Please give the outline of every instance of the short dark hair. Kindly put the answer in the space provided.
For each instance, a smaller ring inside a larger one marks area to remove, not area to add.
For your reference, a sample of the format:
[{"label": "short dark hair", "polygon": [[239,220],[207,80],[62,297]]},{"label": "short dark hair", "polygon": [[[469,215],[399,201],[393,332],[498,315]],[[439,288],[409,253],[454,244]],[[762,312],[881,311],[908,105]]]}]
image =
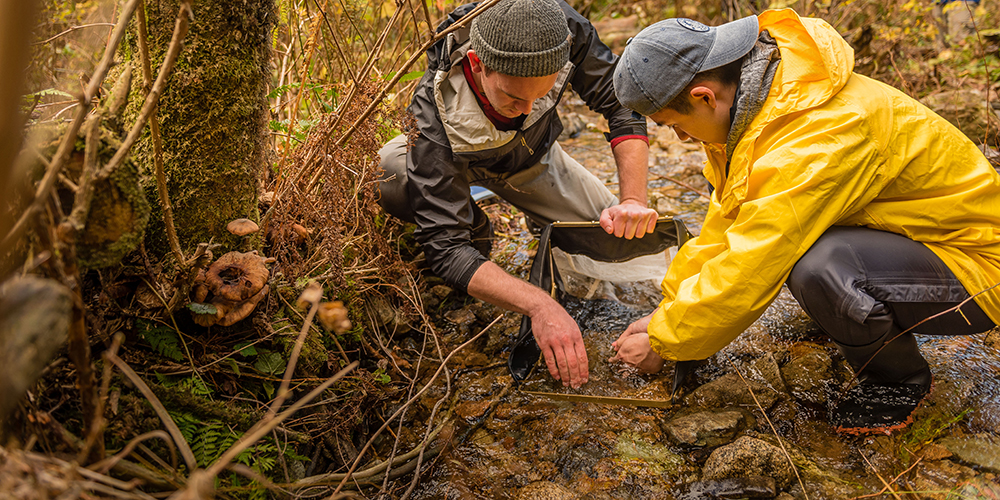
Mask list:
[{"label": "short dark hair", "polygon": [[739,58],[734,61],[722,66],[705,71],[697,73],[691,82],[676,96],[664,106],[664,109],[670,109],[684,115],[691,113],[693,108],[690,98],[690,93],[692,89],[706,81],[713,81],[727,86],[731,85],[735,86],[740,80],[743,58]]}]

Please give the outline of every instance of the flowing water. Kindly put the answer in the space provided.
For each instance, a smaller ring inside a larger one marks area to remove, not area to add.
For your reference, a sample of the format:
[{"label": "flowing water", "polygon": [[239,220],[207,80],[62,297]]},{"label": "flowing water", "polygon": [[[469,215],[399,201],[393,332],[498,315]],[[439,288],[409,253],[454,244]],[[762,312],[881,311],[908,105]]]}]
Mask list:
[{"label": "flowing water", "polygon": [[[454,381],[459,395],[456,412],[462,420],[442,441],[447,444],[414,492],[413,498],[543,498],[644,499],[780,498],[841,499],[874,494],[899,475],[892,487],[899,498],[1000,498],[1000,356],[1000,340],[981,335],[958,337],[917,337],[934,373],[934,387],[907,431],[890,436],[858,437],[835,434],[827,420],[827,409],[853,375],[833,346],[784,290],[759,320],[722,351],[699,365],[684,383],[676,404],[663,408],[563,401],[524,393],[530,391],[669,401],[673,374],[672,362],[658,375],[644,375],[608,362],[612,343],[630,322],[651,311],[660,300],[658,282],[631,275],[627,283],[612,283],[562,271],[572,296],[563,302],[583,330],[590,366],[590,383],[575,391],[553,381],[540,362],[528,380],[516,388],[503,368],[465,372]],[[650,175],[673,177],[701,190],[697,174],[704,157],[652,126],[652,155],[656,160]],[[671,181],[651,181],[651,193],[671,199],[669,209],[697,233],[706,200]],[[593,132],[564,142],[564,148],[611,185],[615,175],[603,139]],[[509,341],[518,333],[514,323],[478,348],[491,360],[507,359]],[[642,263],[643,273],[661,276],[667,260],[662,256]],[[559,269],[572,266],[564,258]]]}]

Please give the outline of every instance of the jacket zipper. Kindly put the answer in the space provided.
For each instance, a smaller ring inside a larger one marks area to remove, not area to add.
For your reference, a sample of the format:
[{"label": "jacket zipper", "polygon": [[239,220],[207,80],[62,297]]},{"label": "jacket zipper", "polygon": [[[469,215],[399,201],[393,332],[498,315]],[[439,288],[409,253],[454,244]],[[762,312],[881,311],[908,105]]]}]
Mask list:
[{"label": "jacket zipper", "polygon": [[523,135],[521,135],[520,138],[522,145],[528,150],[529,154],[530,155],[534,155],[534,151],[528,146],[525,139]]}]

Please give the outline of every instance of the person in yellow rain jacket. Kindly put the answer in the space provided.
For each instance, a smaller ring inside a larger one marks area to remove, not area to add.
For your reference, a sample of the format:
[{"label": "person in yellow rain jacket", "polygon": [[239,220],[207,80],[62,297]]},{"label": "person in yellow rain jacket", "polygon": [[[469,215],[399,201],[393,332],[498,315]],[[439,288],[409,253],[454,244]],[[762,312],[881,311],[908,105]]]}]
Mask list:
[{"label": "person in yellow rain jacket", "polygon": [[780,9],[712,28],[688,19],[669,19],[649,26],[627,44],[614,75],[615,92],[622,104],[662,125],[672,126],[680,138],[703,141],[708,160],[704,173],[714,190],[701,234],[680,249],[661,285],[665,298],[653,313],[630,326],[614,344],[614,358],[648,372],[661,370],[665,360],[703,360],[731,342],[763,313],[785,283],[810,317],[831,337],[858,374],[858,382],[830,411],[831,422],[845,432],[890,431],[904,426],[931,386],[931,374],[910,329],[920,321],[966,302],[962,307],[915,327],[915,333],[943,335],[968,334],[990,330],[1000,321],[1000,277],[1000,177],[970,140],[941,117],[892,87],[853,72],[853,50],[828,23]]}]

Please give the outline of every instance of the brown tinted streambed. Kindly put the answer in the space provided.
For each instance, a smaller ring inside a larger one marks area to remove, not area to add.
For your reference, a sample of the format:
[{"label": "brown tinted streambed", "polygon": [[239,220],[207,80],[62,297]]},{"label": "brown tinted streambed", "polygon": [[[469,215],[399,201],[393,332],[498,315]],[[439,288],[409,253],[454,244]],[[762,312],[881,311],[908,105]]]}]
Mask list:
[{"label": "brown tinted streambed", "polygon": [[[454,408],[459,420],[411,498],[541,499],[558,498],[618,499],[807,498],[814,499],[893,498],[890,494],[875,496],[889,480],[898,498],[945,499],[1000,498],[1000,334],[959,337],[917,337],[934,373],[934,387],[907,431],[889,436],[861,437],[837,435],[827,421],[827,409],[850,379],[852,371],[785,289],[760,319],[721,352],[701,363],[684,383],[679,402],[669,409],[560,401],[526,394],[514,387],[505,367],[465,371],[451,382],[459,398]],[[583,331],[590,365],[590,382],[578,390],[567,388],[551,379],[541,362],[520,389],[609,397],[669,399],[673,370],[672,362],[658,375],[642,375],[606,361],[612,354],[611,344],[630,322],[649,312],[661,298],[655,282],[599,289],[585,280],[575,293],[590,299],[570,298],[564,303]],[[651,126],[651,176],[672,177],[698,189],[705,189],[697,149],[678,143],[672,132]],[[664,214],[676,215],[697,233],[706,200],[677,184],[663,179],[650,183],[651,202]],[[616,190],[613,164],[599,129],[585,130],[576,138],[563,140],[564,148]],[[519,332],[512,321],[475,348],[493,363],[506,359],[510,342]],[[573,107],[586,121],[601,122],[580,106]]]}]

